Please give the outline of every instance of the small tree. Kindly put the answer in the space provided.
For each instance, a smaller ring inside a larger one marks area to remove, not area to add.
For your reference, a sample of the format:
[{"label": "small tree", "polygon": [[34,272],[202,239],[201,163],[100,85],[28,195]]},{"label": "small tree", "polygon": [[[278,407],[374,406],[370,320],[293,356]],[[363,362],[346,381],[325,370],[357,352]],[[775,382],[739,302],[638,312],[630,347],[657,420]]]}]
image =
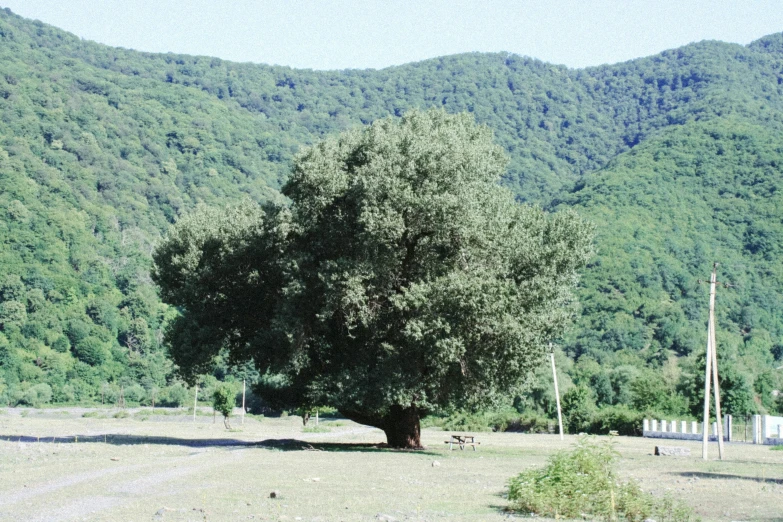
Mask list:
[{"label": "small tree", "polygon": [[216,387],[212,397],[214,410],[222,414],[224,419],[224,425],[227,429],[231,429],[229,418],[233,411],[235,403],[235,398],[236,394],[230,386],[224,384]]},{"label": "small tree", "polygon": [[596,409],[594,401],[588,388],[581,386],[576,386],[569,389],[564,395],[562,401],[562,411],[565,418],[566,431],[572,434],[589,431],[593,416]]}]

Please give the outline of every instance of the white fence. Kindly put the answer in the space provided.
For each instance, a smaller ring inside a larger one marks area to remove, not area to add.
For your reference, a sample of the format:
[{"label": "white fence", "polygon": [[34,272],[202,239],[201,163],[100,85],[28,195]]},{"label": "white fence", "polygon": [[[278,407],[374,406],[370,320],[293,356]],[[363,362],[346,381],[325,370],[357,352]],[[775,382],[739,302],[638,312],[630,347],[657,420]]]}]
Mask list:
[{"label": "white fence", "polygon": [[[702,440],[704,431],[703,423],[673,420],[643,419],[643,437],[653,438],[687,440]],[[783,445],[783,417],[778,417],[766,415],[753,415],[752,420],[753,444]],[[732,442],[732,415],[725,415],[723,425],[723,440]],[[717,441],[718,429],[717,422],[713,422],[709,428],[710,430],[708,440]]]},{"label": "white fence", "polygon": [[756,444],[779,445],[783,445],[783,417],[779,417],[766,415],[753,415],[753,442]]},{"label": "white fence", "polygon": [[[643,419],[643,437],[667,439],[690,440],[702,440],[703,436],[703,423],[671,420]],[[723,440],[731,441],[732,420],[730,415],[725,415],[723,425],[724,433]],[[711,426],[711,431],[708,439],[712,441],[717,441],[718,430],[717,423],[713,422]]]}]

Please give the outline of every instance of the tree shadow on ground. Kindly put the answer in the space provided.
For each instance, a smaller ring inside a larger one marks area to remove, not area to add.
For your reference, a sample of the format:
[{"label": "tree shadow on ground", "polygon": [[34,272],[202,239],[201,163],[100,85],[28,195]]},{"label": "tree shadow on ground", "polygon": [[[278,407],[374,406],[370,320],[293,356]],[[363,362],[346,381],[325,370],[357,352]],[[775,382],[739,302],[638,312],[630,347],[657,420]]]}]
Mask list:
[{"label": "tree shadow on ground", "polygon": [[777,478],[771,478],[733,474],[702,472],[685,472],[670,472],[669,475],[677,475],[686,478],[713,479],[729,479],[734,480],[736,479],[768,483],[783,484],[783,479]]},{"label": "tree shadow on ground", "polygon": [[162,445],[174,445],[199,448],[206,447],[254,447],[287,451],[317,451],[340,452],[370,452],[391,451],[409,453],[434,455],[440,455],[427,449],[415,450],[399,450],[390,448],[384,443],[375,444],[368,443],[311,442],[294,439],[268,439],[261,441],[252,441],[230,438],[186,438],[159,436],[116,434],[108,434],[93,435],[47,436],[43,437],[24,435],[0,435],[0,440],[4,441],[35,444],[33,443],[60,444],[103,443],[115,445],[139,445],[143,444]]},{"label": "tree shadow on ground", "polygon": [[326,442],[311,442],[294,439],[268,439],[257,443],[261,446],[286,451],[316,451],[339,452],[372,452],[389,451],[422,455],[441,456],[441,454],[430,450],[428,448],[414,449],[398,449],[389,447],[386,443],[348,443]]}]

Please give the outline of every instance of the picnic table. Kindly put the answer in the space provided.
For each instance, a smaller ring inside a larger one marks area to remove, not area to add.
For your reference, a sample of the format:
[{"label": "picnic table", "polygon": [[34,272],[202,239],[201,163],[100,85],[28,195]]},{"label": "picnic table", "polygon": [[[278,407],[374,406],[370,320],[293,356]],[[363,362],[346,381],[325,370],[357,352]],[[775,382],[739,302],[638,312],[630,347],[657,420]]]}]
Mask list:
[{"label": "picnic table", "polygon": [[476,450],[476,445],[480,444],[480,442],[476,442],[474,435],[469,435],[453,434],[450,436],[450,440],[444,442],[449,444],[449,449],[452,450],[454,445],[458,445],[462,451],[466,445],[472,446],[474,451]]}]

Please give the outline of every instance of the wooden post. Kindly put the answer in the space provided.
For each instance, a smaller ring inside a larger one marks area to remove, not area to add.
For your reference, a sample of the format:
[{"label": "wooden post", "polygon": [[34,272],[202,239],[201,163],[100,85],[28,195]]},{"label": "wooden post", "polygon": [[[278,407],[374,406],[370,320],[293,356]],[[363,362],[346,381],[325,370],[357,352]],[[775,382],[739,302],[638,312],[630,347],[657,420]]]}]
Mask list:
[{"label": "wooden post", "polygon": [[195,389],[194,400],[194,405],[193,418],[193,422],[197,421],[196,420],[196,413],[197,401],[198,391],[198,387],[197,385]]},{"label": "wooden post", "polygon": [[317,407],[315,410],[316,415],[315,424],[317,427],[319,424],[319,410]]},{"label": "wooden post", "polygon": [[243,384],[242,405],[242,413],[241,424],[244,425],[245,413],[245,403],[246,385],[246,381],[247,380],[243,379]]},{"label": "wooden post", "polygon": [[555,393],[556,397],[556,401],[558,417],[559,431],[561,440],[564,440],[562,418],[560,402],[559,397],[558,382],[556,373],[556,369],[554,356],[554,352],[550,352],[550,358],[553,372]]},{"label": "wooden post", "polygon": [[709,423],[710,405],[710,386],[712,359],[712,327],[715,293],[717,264],[714,264],[710,282],[710,311],[708,329],[708,336],[705,369],[705,393],[704,397],[703,432],[703,436],[702,459],[708,460]]}]

